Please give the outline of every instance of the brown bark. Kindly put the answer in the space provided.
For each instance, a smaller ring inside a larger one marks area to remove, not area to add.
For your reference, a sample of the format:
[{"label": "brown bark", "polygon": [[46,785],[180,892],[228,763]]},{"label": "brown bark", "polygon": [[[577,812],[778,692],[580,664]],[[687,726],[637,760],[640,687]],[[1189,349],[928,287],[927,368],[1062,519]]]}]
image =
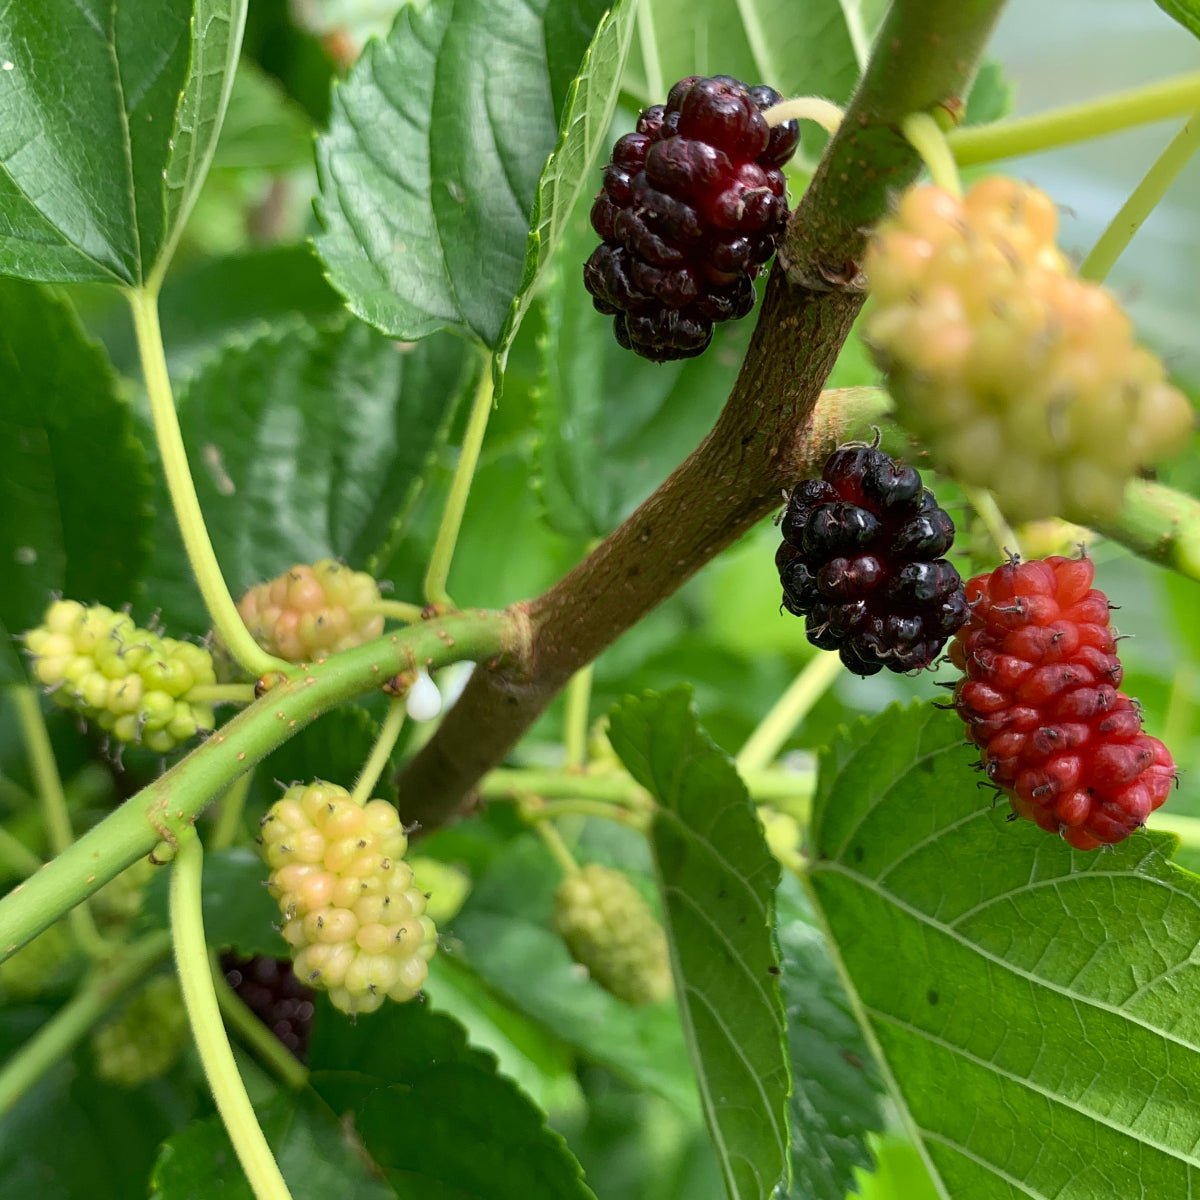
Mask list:
[{"label": "brown bark", "polygon": [[401,813],[429,829],[451,817],[483,774],[499,763],[576,670],[585,665],[782,500],[780,492],[802,474],[811,457],[827,449],[807,438],[813,408],[864,299],[858,265],[868,228],[885,210],[891,192],[908,184],[919,162],[897,129],[909,112],[958,103],[1001,5],[996,0],[898,0],[880,34],[875,54],[842,125],[790,224],[745,361],[723,413],[699,447],[627,521],[549,591],[518,607],[528,616],[530,654],[518,667],[480,669],[432,739],[404,769],[399,777]]}]

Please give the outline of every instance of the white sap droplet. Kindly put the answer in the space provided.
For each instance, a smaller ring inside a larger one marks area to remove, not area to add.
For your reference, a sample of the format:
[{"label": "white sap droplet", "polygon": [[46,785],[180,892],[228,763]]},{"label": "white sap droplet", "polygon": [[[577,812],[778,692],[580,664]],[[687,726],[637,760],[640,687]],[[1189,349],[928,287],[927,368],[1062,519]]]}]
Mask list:
[{"label": "white sap droplet", "polygon": [[14,68],[14,63],[10,61],[6,61],[0,65],[4,71],[12,71]]},{"label": "white sap droplet", "polygon": [[406,709],[408,716],[415,721],[428,721],[437,717],[442,709],[442,698],[439,689],[427,672],[422,669],[407,694]]},{"label": "white sap droplet", "polygon": [[476,667],[475,663],[466,661],[453,664],[440,673],[440,686],[443,698],[443,706],[448,709],[458,700],[470,679]]},{"label": "white sap droplet", "polygon": [[34,565],[38,560],[38,554],[36,548],[29,546],[19,546],[14,551],[14,559],[19,565],[26,566]]}]

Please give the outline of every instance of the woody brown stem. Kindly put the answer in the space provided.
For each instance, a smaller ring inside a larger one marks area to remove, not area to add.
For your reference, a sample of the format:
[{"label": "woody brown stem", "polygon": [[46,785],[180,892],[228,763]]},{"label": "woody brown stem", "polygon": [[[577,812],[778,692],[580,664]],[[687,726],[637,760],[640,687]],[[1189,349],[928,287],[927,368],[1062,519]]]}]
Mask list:
[{"label": "woody brown stem", "polygon": [[481,776],[498,764],[572,676],[780,502],[781,492],[827,451],[837,420],[825,423],[819,437],[811,427],[815,404],[863,301],[858,265],[870,226],[884,213],[891,194],[910,183],[920,164],[899,127],[908,114],[941,106],[956,112],[1001,4],[999,0],[897,0],[885,22],[861,85],[793,218],[771,277],[748,353],[725,408],[709,435],[638,510],[565,577],[542,595],[517,607],[528,620],[530,654],[518,668],[479,669],[433,738],[402,771],[399,779],[401,812],[427,829],[441,824],[458,810]]}]

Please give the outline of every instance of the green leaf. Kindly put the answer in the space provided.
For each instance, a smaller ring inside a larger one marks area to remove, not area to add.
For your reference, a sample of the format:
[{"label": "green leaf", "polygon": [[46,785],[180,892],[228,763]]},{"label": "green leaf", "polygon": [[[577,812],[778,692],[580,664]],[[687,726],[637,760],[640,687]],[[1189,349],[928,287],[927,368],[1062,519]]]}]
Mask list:
[{"label": "green leaf", "polygon": [[498,1070],[512,1080],[542,1110],[553,1113],[578,1109],[581,1099],[574,1071],[574,1061],[565,1044],[491,990],[460,958],[438,953],[430,963],[430,975],[423,990],[433,1010],[445,1013],[463,1025],[472,1043],[496,1056]]},{"label": "green leaf", "polygon": [[83,334],[69,306],[47,289],[20,281],[0,279],[0,492],[0,646],[0,684],[24,678],[7,638],[38,623],[54,591],[85,602],[105,602],[118,606],[130,599],[144,560],[150,480],[143,451],[133,437],[131,412],[117,394],[117,381],[103,351]]},{"label": "green leaf", "polygon": [[[206,940],[213,948],[231,948],[246,956],[259,954],[271,957],[288,957],[289,949],[275,927],[279,921],[278,907],[266,890],[267,869],[255,851],[246,846],[208,853],[204,861],[202,903]],[[155,872],[146,890],[140,921],[145,928],[169,928],[168,904],[169,870]]]},{"label": "green leaf", "polygon": [[577,1200],[593,1196],[561,1137],[547,1128],[543,1116],[513,1083],[497,1074],[493,1058],[469,1046],[459,1024],[418,1004],[390,1004],[356,1024],[327,1011],[319,1014],[310,1055],[313,1085],[340,1113],[353,1109],[357,1135],[402,1200],[511,1200],[540,1196]]},{"label": "green leaf", "polygon": [[[505,356],[531,300],[537,281],[562,238],[582,191],[591,201],[591,170],[598,161],[607,157],[609,129],[635,24],[637,0],[618,0],[602,20],[566,97],[558,142],[540,175],[522,278],[499,342],[498,367],[503,370]],[[559,14],[566,6],[552,4],[548,13]]]},{"label": "green leaf", "polygon": [[289,98],[281,86],[252,61],[243,59],[237,69],[224,121],[211,164],[211,170],[251,170],[284,171],[299,167],[311,167],[315,128],[306,113]]},{"label": "green leaf", "polygon": [[657,869],[677,991],[705,1115],[731,1200],[766,1197],[788,1176],[786,1113],[789,1077],[784,1045],[784,1016],[778,981],[780,967],[773,936],[774,894],[779,881],[779,866],[769,853],[753,805],[730,759],[711,741],[698,724],[687,687],[625,699],[610,715],[609,739],[629,771],[659,801],[650,836]]},{"label": "green leaf", "polygon": [[879,1094],[881,1086],[862,1031],[853,1015],[824,937],[813,921],[810,906],[797,881],[789,875],[782,881],[777,896],[779,916],[778,930],[783,959],[782,986],[785,1004],[793,1090],[788,1102],[793,1178],[790,1195],[798,1200],[842,1200],[852,1188],[856,1169],[870,1165],[872,1156],[867,1147],[867,1133],[883,1128]]},{"label": "green leaf", "polygon": [[585,1056],[638,1085],[658,1092],[686,1112],[695,1110],[695,1084],[688,1065],[676,1011],[670,1004],[634,1009],[617,1000],[578,970],[560,937],[551,928],[553,895],[562,875],[539,841],[528,837],[513,842],[475,884],[447,939],[448,949],[503,996]]},{"label": "green leaf", "polygon": [[0,272],[32,279],[140,284],[167,258],[206,173],[227,104],[244,23],[246,0],[118,0],[106,5],[65,0],[44,0],[35,4],[10,4],[0,10],[0,124],[6,140],[0,150]]},{"label": "green leaf", "polygon": [[[467,330],[487,345],[496,348],[526,270],[530,226],[541,175],[569,99],[564,82],[577,74],[606,0],[575,0],[554,5],[545,0],[435,0],[425,7],[403,7],[387,39],[370,43],[345,83],[335,91],[329,130],[317,143],[320,195],[316,210],[324,228],[316,243],[334,284],[356,313],[391,335],[415,340],[446,326]],[[607,96],[587,101],[599,111],[612,101]],[[586,123],[574,136],[594,145]]]},{"label": "green leaf", "polygon": [[1195,36],[1200,38],[1200,0],[1155,0],[1161,9]]},{"label": "green leaf", "polygon": [[[673,82],[688,75],[728,73],[750,84],[765,82],[787,96],[820,95],[839,103],[847,100],[868,57],[871,39],[888,5],[882,0],[810,0],[801,6],[787,0],[660,0],[645,6],[639,21],[638,38],[624,84],[640,104],[661,103]],[[805,144],[812,137],[811,126],[802,132]]]},{"label": "green leaf", "polygon": [[[328,1200],[332,1197],[352,1197],[356,1200],[394,1200],[396,1193],[379,1179],[359,1147],[346,1137],[332,1112],[309,1089],[297,1094],[280,1094],[258,1109],[258,1119],[294,1200]],[[253,1196],[219,1116],[192,1124],[168,1139],[163,1145],[151,1179],[151,1200],[252,1200]]]},{"label": "green leaf", "polygon": [[597,241],[588,221],[589,202],[576,206],[567,239],[538,300],[546,329],[539,343],[541,363],[537,414],[540,438],[536,454],[543,512],[552,529],[584,542],[607,534],[644,499],[696,445],[711,426],[728,395],[753,328],[750,320],[719,327],[709,352],[699,358],[662,364],[652,363],[619,347],[612,334],[611,319],[596,312],[581,282],[580,266]]},{"label": "green leaf", "polygon": [[[453,405],[478,365],[460,340],[447,335],[416,346],[401,346],[354,321],[323,330],[299,325],[228,345],[180,391],[180,420],[200,501],[226,578],[235,594],[298,563],[334,555],[362,568],[397,535]],[[208,626],[173,521],[164,483],[160,479],[158,546],[147,591],[162,608],[169,628],[200,632]]]},{"label": "green leaf", "polygon": [[1185,1196],[1199,1168],[1200,1117],[1190,1099],[1200,1088],[1200,984],[1191,961],[1200,936],[1200,880],[1167,861],[1172,839],[1140,833],[1104,853],[1077,853],[1024,820],[1008,824],[1003,805],[991,807],[977,790],[959,718],[924,705],[889,711],[841,738],[828,751],[813,812],[811,882],[859,1010],[947,1196]]},{"label": "green leaf", "polygon": [[877,1164],[873,1172],[855,1171],[855,1182],[862,1200],[942,1200],[941,1194],[931,1178],[919,1151],[913,1143],[893,1135],[871,1139],[872,1152]]}]

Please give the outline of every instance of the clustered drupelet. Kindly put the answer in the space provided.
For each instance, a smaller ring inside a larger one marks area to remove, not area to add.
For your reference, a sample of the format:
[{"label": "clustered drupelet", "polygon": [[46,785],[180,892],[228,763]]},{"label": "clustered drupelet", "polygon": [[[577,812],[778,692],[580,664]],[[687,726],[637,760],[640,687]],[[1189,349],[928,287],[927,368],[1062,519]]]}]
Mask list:
[{"label": "clustered drupelet", "polygon": [[296,564],[277,577],[248,589],[237,608],[253,638],[269,653],[290,662],[314,662],[379,636],[384,628],[384,617],[372,608],[381,599],[377,581],[368,573],[354,571],[336,560],[323,559],[311,564]]},{"label": "clustered drupelet", "polygon": [[928,667],[967,617],[967,607],[959,574],[944,557],[952,545],[955,527],[913,467],[900,464],[876,447],[850,444],[835,451],[826,462],[821,479],[809,479],[794,487],[781,523],[782,541],[776,556],[787,610],[806,619],[807,640],[822,650],[837,650],[846,668],[861,676],[873,675],[885,667],[898,673]]},{"label": "clustered drupelet", "polygon": [[754,279],[774,252],[787,220],[786,182],[781,167],[792,157],[799,142],[798,123],[792,120],[770,128],[761,113],[782,98],[766,85],[750,87],[729,76],[687,77],[672,86],[665,105],[654,105],[640,112],[635,131],[617,140],[591,213],[592,226],[603,240],[584,265],[584,281],[598,311],[613,316],[617,342],[654,362],[698,356],[710,343],[714,323],[744,317],[755,305]]},{"label": "clustered drupelet", "polygon": [[217,682],[211,653],[206,648],[139,628],[129,615],[97,604],[89,607],[72,600],[59,600],[49,605],[41,625],[25,633],[24,640],[36,679],[50,691],[55,702],[91,721],[120,742],[137,744],[163,754],[216,725],[212,704],[190,698],[193,689]]},{"label": "clustered drupelet", "polygon": [[1062,836],[1074,848],[1088,850],[1123,840],[1164,802],[1176,777],[1172,757],[1163,742],[1143,732],[1141,714],[1134,700],[1118,691],[1122,676],[1106,595],[1092,586],[1095,571],[1090,559],[1055,556],[1040,561],[1012,562],[970,580],[965,587],[971,614],[949,649],[950,660],[965,674],[955,687],[955,708],[966,724],[970,740],[980,747],[986,777],[1009,798],[1015,814]]},{"label": "clustered drupelet", "polygon": [[1194,417],[1186,397],[1168,382],[1160,358],[1136,343],[1132,322],[1109,291],[1076,275],[1056,244],[1057,211],[1051,198],[1035,188],[1001,176],[979,180],[962,199],[932,185],[913,186],[901,197],[895,212],[879,223],[864,262],[872,299],[864,334],[885,373],[899,422],[916,436],[936,467],[963,483],[991,489],[1004,513],[1019,521],[1058,515],[1090,523],[1119,511],[1127,482],[1140,470],[1178,449],[1192,429]]},{"label": "clustered drupelet", "polygon": [[570,873],[561,883],[554,898],[554,922],[574,960],[587,969],[590,977],[613,995],[633,1006],[661,1001],[671,995],[672,983],[665,934],[650,906],[623,872],[594,862]]},{"label": "clustered drupelet", "polygon": [[314,992],[296,978],[290,962],[263,955],[243,956],[231,951],[221,955],[221,965],[226,981],[244,1003],[277,1039],[301,1061],[306,1061],[314,1014]]},{"label": "clustered drupelet", "polygon": [[328,991],[333,1005],[346,1013],[374,1012],[386,999],[409,1000],[422,989],[437,942],[436,928],[425,913],[426,897],[414,884],[411,867],[404,860],[408,842],[395,807],[380,798],[359,805],[343,787],[319,781],[291,786],[264,816],[261,833],[262,853],[270,869],[268,887],[283,916],[283,936],[293,949],[294,973],[305,985]]}]

